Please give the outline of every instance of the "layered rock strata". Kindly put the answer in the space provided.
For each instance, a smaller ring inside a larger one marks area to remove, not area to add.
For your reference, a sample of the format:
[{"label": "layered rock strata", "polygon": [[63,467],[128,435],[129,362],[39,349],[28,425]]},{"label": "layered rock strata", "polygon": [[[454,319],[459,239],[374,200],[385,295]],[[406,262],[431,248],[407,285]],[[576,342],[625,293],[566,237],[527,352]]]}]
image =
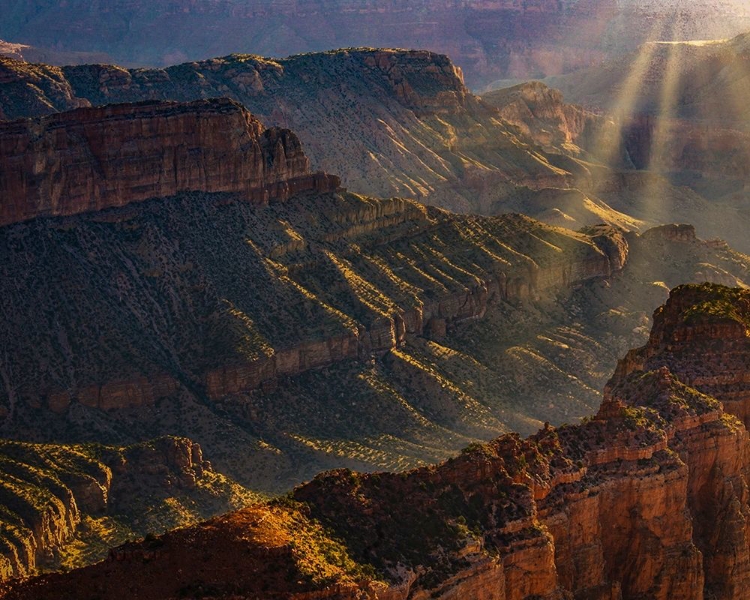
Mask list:
[{"label": "layered rock strata", "polygon": [[[153,102],[79,109],[70,112],[0,125],[0,216],[7,327],[2,337],[5,360],[1,367],[5,414],[13,418],[19,403],[65,413],[72,404],[103,410],[143,407],[187,388],[216,400],[343,360],[365,360],[398,348],[409,334],[439,339],[459,322],[481,318],[492,303],[534,298],[623,268],[628,246],[617,230],[593,237],[542,228],[530,219],[511,215],[481,223],[400,199],[374,200],[342,192],[337,177],[311,172],[298,140],[289,130],[267,129],[232,99],[186,102]],[[406,60],[397,52],[361,52],[357,57],[389,78],[399,99],[414,110],[438,114],[458,110],[466,100],[465,91],[450,61],[444,61],[444,71],[421,74],[413,67],[421,60],[428,68],[436,58],[424,52]],[[59,298],[66,311],[51,324],[33,309],[46,301],[28,302],[36,294]],[[50,327],[60,332],[60,346],[44,343]],[[50,270],[45,277],[27,268],[31,254],[41,270]],[[42,363],[51,366],[41,378],[29,372]],[[413,90],[434,84],[438,87],[432,97]],[[465,252],[481,247],[482,257],[467,256]],[[54,252],[54,262],[41,257],[48,251]],[[120,340],[111,346],[94,340]],[[299,305],[308,316],[300,321]],[[293,194],[296,201],[281,207]]]},{"label": "layered rock strata", "polygon": [[[114,550],[109,561],[85,570],[15,584],[6,590],[4,598],[92,598],[101,593],[120,598],[126,592],[150,599],[173,597],[179,590],[290,599],[333,598],[347,599],[468,598],[515,600],[579,598],[744,599],[750,574],[747,495],[750,436],[742,422],[726,410],[721,401],[685,383],[690,376],[701,387],[711,372],[722,378],[722,360],[747,365],[750,292],[708,285],[678,287],[658,314],[649,346],[622,364],[607,388],[599,413],[578,426],[547,427],[525,440],[514,434],[471,448],[447,463],[400,474],[380,473],[365,475],[343,470],[330,472],[295,490],[290,500],[244,510],[193,528],[169,534],[157,541]],[[222,562],[197,571],[196,556],[222,556]],[[699,357],[706,357],[700,377],[691,375]]]},{"label": "layered rock strata", "polygon": [[[187,388],[217,400],[320,367],[348,360],[366,361],[400,347],[409,335],[440,339],[463,322],[480,319],[493,304],[537,299],[588,280],[609,276],[627,261],[627,242],[614,230],[593,237],[545,227],[526,217],[510,216],[487,219],[460,217],[404,200],[375,200],[352,195],[309,192],[286,204],[259,208],[243,199],[224,195],[187,195],[58,220],[46,218],[1,229],[7,326],[3,338],[8,358],[2,368],[6,416],[23,404],[65,414],[72,405],[108,410],[146,406]],[[42,297],[58,297],[67,310],[52,326],[38,311]],[[50,326],[61,332],[61,348],[45,341]],[[28,269],[27,251],[38,257],[33,260],[47,275]],[[30,377],[40,363],[55,365],[40,376]],[[47,250],[56,253],[56,261],[41,261]],[[121,340],[117,345],[99,344],[98,339]]]},{"label": "layered rock strata", "polygon": [[479,87],[498,79],[542,77],[581,68],[633,48],[645,39],[719,39],[748,29],[748,12],[735,0],[698,0],[691,2],[588,0],[567,1],[541,0],[523,3],[516,0],[413,0],[409,2],[374,0],[299,0],[285,2],[248,0],[205,4],[187,0],[178,0],[157,8],[141,1],[115,1],[106,8],[59,0],[49,2],[10,0],[0,34],[10,40],[50,48],[107,52],[123,63],[159,65],[246,50],[273,57],[357,45],[426,48],[451,55],[466,72],[472,86]]},{"label": "layered rock strata", "polygon": [[335,178],[309,172],[309,163],[296,136],[288,130],[265,127],[236,102],[219,99],[180,104],[164,102],[85,108],[41,119],[17,121],[0,125],[0,226],[40,216],[69,215],[108,208],[189,191],[237,193],[258,204],[286,200],[293,194],[308,190],[331,191],[338,187]]}]

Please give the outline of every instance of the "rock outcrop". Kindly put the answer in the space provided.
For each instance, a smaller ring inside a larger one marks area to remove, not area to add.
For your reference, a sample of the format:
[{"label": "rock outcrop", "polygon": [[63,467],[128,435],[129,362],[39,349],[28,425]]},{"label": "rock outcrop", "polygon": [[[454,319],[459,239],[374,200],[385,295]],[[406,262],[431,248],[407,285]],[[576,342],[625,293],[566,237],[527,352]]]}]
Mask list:
[{"label": "rock outcrop", "polygon": [[[4,468],[0,480],[0,498],[3,526],[0,532],[0,580],[29,576],[41,567],[58,565],[67,548],[84,530],[89,545],[106,545],[111,539],[127,539],[173,526],[186,525],[242,504],[242,490],[213,471],[209,462],[203,459],[201,447],[186,438],[166,437],[127,448],[72,446],[53,444],[35,444],[3,440],[0,444],[0,459]],[[100,547],[97,551],[86,548],[83,557],[73,555],[73,565],[78,566],[104,558],[107,552]],[[98,519],[111,520],[112,525],[102,524],[102,531],[90,526]],[[168,504],[184,503],[193,509],[172,511]]]},{"label": "rock outcrop", "polygon": [[[124,591],[148,599],[168,598],[185,591],[285,598],[485,598],[496,600],[591,598],[611,600],[642,598],[698,600],[707,596],[723,600],[745,598],[750,570],[747,497],[750,436],[743,423],[716,396],[728,397],[730,403],[747,401],[736,396],[736,385],[724,380],[724,363],[747,365],[750,292],[706,285],[678,287],[657,314],[650,344],[622,364],[608,386],[599,412],[578,426],[546,427],[526,440],[515,434],[472,447],[445,463],[400,474],[380,473],[365,475],[346,470],[329,472],[296,489],[290,499],[248,509],[153,541],[113,551],[109,561],[86,570],[50,576],[11,586],[2,597],[16,599],[119,597]],[[211,561],[211,555],[230,562],[196,571],[196,557]],[[702,372],[695,372],[700,357]]]},{"label": "rock outcrop", "polygon": [[308,161],[296,136],[291,131],[275,128],[267,129],[238,104],[230,100],[219,99],[188,103],[145,103],[81,109],[40,119],[17,121],[0,125],[0,226],[42,216],[68,215],[120,206],[156,197],[162,198],[185,192],[229,192],[239,194],[251,202],[262,204],[272,200],[283,201],[302,190],[333,191],[338,187],[334,177],[310,173]]},{"label": "rock outcrop", "polygon": [[614,130],[614,123],[604,116],[595,114],[580,107],[565,103],[561,92],[537,81],[533,81],[486,93],[481,96],[482,100],[498,109],[502,118],[520,128],[522,132],[548,151],[559,152],[574,155],[591,148],[603,139],[615,139],[618,132]]}]

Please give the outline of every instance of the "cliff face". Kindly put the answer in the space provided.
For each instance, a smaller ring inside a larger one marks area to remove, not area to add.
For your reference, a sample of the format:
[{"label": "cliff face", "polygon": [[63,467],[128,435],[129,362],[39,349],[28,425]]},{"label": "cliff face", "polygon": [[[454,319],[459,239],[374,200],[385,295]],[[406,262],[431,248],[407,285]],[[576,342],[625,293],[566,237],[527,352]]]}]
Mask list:
[{"label": "cliff face", "polygon": [[[668,303],[654,314],[654,326],[647,346],[631,351],[619,364],[615,378],[627,376],[631,372],[666,366],[682,380],[703,392],[721,400],[727,410],[742,420],[746,425],[750,425],[746,404],[750,393],[744,366],[747,359],[745,354],[746,318],[748,297],[746,293],[711,284],[698,287],[688,287],[671,297]],[[711,352],[697,353],[692,347],[695,339],[706,340],[707,344],[721,345],[722,354]]]},{"label": "cliff face", "polygon": [[[479,436],[491,438],[521,417],[500,415],[483,390],[481,402],[457,387],[444,385],[457,375],[435,369],[442,340],[491,311],[553,298],[583,281],[607,277],[627,263],[627,245],[617,230],[595,237],[552,229],[524,217],[481,218],[458,216],[402,199],[379,200],[343,192],[327,193],[313,176],[311,191],[297,188],[305,162],[290,134],[268,152],[263,133],[253,137],[246,113],[228,100],[185,105],[155,104],[76,111],[72,114],[7,124],[24,135],[36,125],[44,135],[27,153],[8,155],[8,163],[32,159],[65,166],[66,180],[55,179],[49,170],[39,173],[41,189],[67,189],[62,202],[32,219],[0,227],[4,296],[0,373],[4,435],[44,441],[131,443],[177,431],[197,439],[225,469],[255,489],[281,491],[330,463],[341,435],[346,441],[344,454],[394,464],[428,455],[444,458],[443,442],[453,448]],[[386,447],[373,453],[348,440],[355,429],[340,431],[334,414],[353,411],[345,399],[362,396],[390,406],[379,411]],[[336,370],[324,394],[335,393],[323,410],[308,414],[321,400],[301,401],[317,384],[288,399],[290,378],[321,378],[317,370]],[[387,52],[375,61],[405,90],[403,102],[420,83],[419,74],[388,62],[393,58]],[[200,157],[201,168],[162,169],[187,147]],[[180,187],[184,184],[234,191],[190,192],[147,201],[142,198]],[[454,110],[463,101],[459,84],[438,108],[419,99],[421,110]],[[146,128],[143,143],[104,144],[104,137],[139,135]],[[293,201],[265,203],[268,188],[296,194]],[[392,401],[406,395],[423,399],[434,411]],[[110,169],[118,156],[133,151],[124,168]],[[236,447],[268,466],[256,470]],[[423,350],[404,350],[407,339],[427,344]],[[65,308],[54,316],[44,311],[51,302]],[[461,358],[472,372],[483,369],[479,362]],[[448,62],[442,76],[460,82]],[[403,434],[403,418],[415,426],[414,433]],[[231,417],[233,438],[220,433]],[[30,206],[17,206],[21,215],[32,215]],[[95,201],[81,205],[70,202],[77,197]],[[11,198],[26,190],[20,180]],[[131,113],[152,115],[133,121]],[[223,155],[222,136],[231,150]],[[16,170],[7,166],[11,183]],[[410,389],[418,379],[422,391]],[[103,157],[95,162],[92,147]]]},{"label": "cliff face", "polygon": [[[179,590],[210,589],[215,596],[229,593],[284,598],[444,598],[471,597],[507,600],[582,598],[612,599],[645,597],[663,599],[744,598],[750,573],[747,496],[750,435],[741,421],[725,410],[722,402],[685,382],[682,373],[691,373],[694,358],[706,356],[703,376],[722,376],[720,357],[735,357],[749,350],[744,322],[750,318],[750,297],[746,291],[715,286],[688,286],[676,289],[657,316],[647,358],[637,373],[622,365],[609,384],[598,415],[576,426],[547,427],[525,440],[514,433],[484,445],[476,445],[443,464],[400,474],[359,474],[344,470],[330,472],[295,490],[293,500],[248,509],[160,539],[157,545],[134,545],[115,551],[107,562],[85,570],[16,584],[6,591],[5,598],[93,597],[103,592],[117,597],[125,588],[146,598],[172,597]],[[201,549],[215,544],[227,552],[208,554],[232,557],[226,566],[198,574],[190,567]],[[130,575],[136,567],[140,576],[136,581]],[[176,572],[175,563],[188,567]]]},{"label": "cliff face", "polygon": [[[575,228],[605,222],[630,230],[645,228],[646,222],[697,221],[709,210],[727,215],[708,235],[738,230],[736,212],[686,196],[689,190],[667,183],[663,192],[629,190],[630,186],[609,185],[608,166],[596,164],[602,145],[612,149],[618,160],[624,152],[615,122],[563,103],[559,94],[537,83],[488,96],[486,102],[467,91],[460,72],[447,57],[425,51],[379,50],[359,48],[273,60],[247,55],[236,55],[159,69],[127,69],[105,65],[57,68],[0,59],[0,109],[7,118],[48,114],[78,105],[175,99],[189,102],[199,98],[227,96],[239,101],[266,124],[292,128],[300,137],[313,169],[338,174],[347,188],[380,197],[405,196],[457,212],[479,214],[521,212],[552,224]],[[661,213],[641,199],[645,194],[672,199]],[[744,249],[745,236],[738,231],[730,240]]]},{"label": "cliff face", "polygon": [[[650,312],[664,298],[664,286],[705,279],[737,284],[746,280],[750,260],[721,245],[710,246],[691,236],[651,234],[642,238],[607,226],[578,233],[548,227],[522,216],[464,217],[402,199],[379,200],[345,192],[302,191],[287,203],[253,200],[255,192],[191,192],[141,202],[133,171],[97,172],[83,159],[90,189],[122,189],[117,206],[68,216],[42,216],[0,228],[0,309],[4,325],[0,337],[0,414],[3,435],[40,441],[133,443],[176,432],[199,441],[219,467],[256,491],[280,492],[329,467],[400,469],[442,460],[475,439],[490,439],[510,429],[530,433],[546,420],[559,424],[589,414],[600,401],[599,391],[621,351],[643,341]],[[435,57],[419,52],[425,69],[409,69],[400,53],[361,52],[359,58],[374,61],[373,72],[404,91],[400,100],[443,121],[471,102],[448,60],[437,74],[424,73]],[[115,109],[175,111],[175,116],[141,121],[162,128],[167,148],[180,148],[178,132],[166,135],[187,109],[192,129],[195,107],[161,104]],[[211,159],[200,180],[238,185],[232,165]],[[162,165],[145,141],[137,161]],[[229,102],[206,103],[228,109],[230,120],[245,113]],[[219,142],[207,133],[205,154],[209,160]],[[61,133],[66,117],[60,116],[54,139],[77,139]],[[70,131],[80,131],[80,112],[71,117]],[[106,120],[90,121],[106,130]],[[265,172],[274,178],[275,161]],[[50,303],[64,308],[52,315]]]},{"label": "cliff face", "polygon": [[0,125],[0,193],[4,199],[0,211],[0,226],[40,216],[77,214],[190,191],[215,192],[234,192],[255,203],[287,199],[291,194],[323,187],[325,192],[336,188],[322,175],[312,175],[299,141],[290,131],[276,128],[267,129],[238,104],[228,100],[210,100],[187,104],[151,103],[82,109],[41,119],[17,121]]},{"label": "cliff face", "polygon": [[615,140],[618,135],[613,122],[605,116],[595,114],[581,107],[565,103],[561,92],[537,81],[533,81],[502,89],[488,92],[481,96],[482,100],[498,109],[501,117],[516,126],[525,134],[546,150],[576,156],[587,150],[593,150],[597,143],[602,144],[604,140]]}]

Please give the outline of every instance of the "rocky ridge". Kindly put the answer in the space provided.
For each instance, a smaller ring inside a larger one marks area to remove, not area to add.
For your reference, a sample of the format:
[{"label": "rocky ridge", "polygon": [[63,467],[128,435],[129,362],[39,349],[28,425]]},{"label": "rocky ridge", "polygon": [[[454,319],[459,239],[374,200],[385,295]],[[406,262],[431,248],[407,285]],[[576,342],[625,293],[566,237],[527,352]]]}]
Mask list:
[{"label": "rocky ridge", "polygon": [[514,86],[488,92],[481,96],[482,100],[499,109],[502,118],[520,128],[523,133],[531,138],[545,150],[553,152],[566,152],[572,155],[582,155],[584,150],[591,149],[599,136],[615,137],[615,130],[608,133],[601,131],[606,128],[613,128],[613,123],[601,116],[575,105],[567,104],[561,91],[551,88],[539,81],[531,81]]},{"label": "rocky ridge", "polygon": [[[338,174],[346,187],[375,196],[407,196],[454,211],[484,214],[518,211],[552,224],[574,228],[606,222],[631,231],[674,220],[697,223],[704,237],[725,236],[738,248],[747,251],[743,218],[738,220],[738,206],[710,201],[717,190],[737,189],[742,154],[730,157],[732,136],[720,135],[707,144],[699,134],[689,136],[673,153],[678,173],[646,171],[653,136],[648,129],[625,128],[613,118],[600,117],[564,103],[559,95],[535,83],[490,96],[487,102],[472,95],[462,83],[460,72],[446,57],[423,51],[353,49],[274,60],[238,55],[161,69],[126,69],[105,65],[57,68],[0,59],[0,75],[7,84],[0,87],[0,109],[7,118],[44,114],[86,104],[165,99],[193,100],[204,97],[231,96],[268,124],[292,128],[300,137],[314,169]],[[692,156],[698,166],[708,166],[705,178],[690,170]]]},{"label": "rocky ridge", "polygon": [[[137,203],[118,196],[118,206],[73,215],[40,217],[0,228],[5,329],[0,344],[3,435],[43,442],[103,442],[125,445],[168,434],[180,434],[200,442],[220,469],[253,489],[278,493],[328,467],[401,469],[440,460],[474,440],[491,438],[510,429],[530,432],[546,419],[558,424],[586,415],[601,401],[598,391],[620,352],[643,341],[649,312],[663,299],[666,285],[709,279],[738,285],[747,280],[748,260],[725,245],[710,245],[692,236],[627,234],[608,226],[580,234],[549,227],[517,215],[490,218],[455,215],[405,199],[375,199],[346,192],[301,191],[287,202],[252,201],[251,192],[191,192],[143,201],[136,186]],[[172,136],[170,122],[180,123],[186,107],[153,103],[114,111],[175,111],[175,119],[150,118]],[[225,107],[231,118],[247,119],[243,111],[227,100],[196,105]],[[205,181],[229,181],[214,160]],[[54,317],[44,309],[51,301],[66,308]],[[134,181],[125,169],[118,180],[128,190]],[[93,179],[88,185],[106,190],[108,183]],[[82,114],[99,115],[107,109],[85,109]],[[78,111],[70,126],[80,127]]]},{"label": "rocky ridge", "polygon": [[4,199],[0,208],[0,226],[42,216],[69,215],[119,206],[156,197],[167,197],[183,192],[229,192],[239,194],[251,202],[285,201],[293,194],[309,190],[334,191],[338,184],[337,180],[324,174],[313,175],[299,141],[290,131],[276,128],[267,129],[238,104],[226,98],[185,104],[157,102],[80,109],[36,120],[23,120],[0,124],[0,196]]},{"label": "rocky ridge", "polygon": [[[2,391],[6,431],[39,436],[38,419],[50,420],[48,434],[72,440],[103,439],[121,442],[118,420],[139,414],[141,419],[189,396],[211,407],[216,402],[235,406],[244,422],[281,382],[323,367],[367,364],[404,346],[407,337],[439,340],[496,306],[534,301],[589,279],[607,277],[626,262],[627,246],[616,232],[595,238],[546,227],[522,216],[510,216],[486,219],[456,216],[406,200],[375,200],[347,193],[321,194],[310,192],[285,203],[260,207],[224,194],[191,194],[67,217],[42,218],[1,228],[7,326],[3,340]],[[51,297],[67,310],[51,323],[41,310]],[[399,368],[427,373],[422,363],[400,354]],[[60,345],[45,343],[50,327],[57,332]],[[482,407],[493,428],[502,425]],[[94,415],[110,412],[106,426]],[[80,419],[95,419],[91,427],[81,427]],[[49,364],[40,377],[36,364]],[[467,431],[481,431],[466,421]]]},{"label": "rocky ridge", "polygon": [[[741,404],[729,406],[683,381],[685,374],[700,386],[726,355],[738,365],[747,363],[750,296],[743,290],[704,285],[677,288],[656,315],[651,341],[638,354],[649,358],[636,366],[631,356],[617,369],[597,415],[577,426],[546,427],[526,440],[515,434],[473,447],[446,463],[401,474],[360,474],[345,470],[326,473],[294,491],[291,499],[234,513],[199,526],[165,535],[154,544],[131,545],[113,552],[109,561],[86,569],[12,584],[4,590],[4,598],[92,598],[104,593],[115,599],[134,592],[145,598],[167,598],[183,593],[235,594],[273,598],[335,598],[479,597],[501,600],[585,598],[743,598],[750,569],[746,500],[750,437],[742,421],[732,414]],[[221,547],[222,564],[191,568],[203,549]],[[709,358],[699,378],[691,374],[709,349]],[[721,335],[741,328],[743,335]]]},{"label": "rocky ridge", "polygon": [[379,197],[400,196],[415,197],[452,210],[488,214],[495,204],[521,189],[568,188],[580,166],[549,156],[502,119],[495,109],[471,94],[463,83],[462,74],[447,57],[424,51],[362,49],[358,48],[272,60],[250,55],[236,55],[159,69],[127,69],[105,65],[55,68],[0,59],[0,77],[7,84],[0,93],[0,109],[7,118],[38,116],[88,103],[98,105],[119,102],[138,102],[145,99],[190,101],[226,95],[240,102],[265,123],[289,128],[299,135],[314,169],[337,174],[348,188]]}]

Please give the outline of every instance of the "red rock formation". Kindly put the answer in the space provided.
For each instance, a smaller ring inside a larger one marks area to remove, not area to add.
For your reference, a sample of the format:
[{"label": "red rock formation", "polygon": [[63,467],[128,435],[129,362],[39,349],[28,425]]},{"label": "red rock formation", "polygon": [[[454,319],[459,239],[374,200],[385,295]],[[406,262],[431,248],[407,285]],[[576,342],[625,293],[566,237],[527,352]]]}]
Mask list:
[{"label": "red rock formation", "polygon": [[614,127],[604,118],[577,106],[565,103],[561,92],[551,88],[540,82],[532,81],[508,88],[492,91],[482,95],[482,100],[497,108],[504,119],[516,126],[525,134],[546,150],[555,150],[571,153],[571,143],[583,147],[590,144],[595,137],[604,135],[613,136],[616,132],[603,129]]},{"label": "red rock formation", "polygon": [[[634,360],[622,364],[608,386],[599,414],[578,426],[547,427],[525,441],[513,434],[472,448],[444,464],[406,473],[361,475],[343,469],[325,474],[294,491],[295,501],[250,509],[151,542],[115,550],[109,562],[85,570],[12,585],[3,597],[9,599],[120,597],[126,589],[146,599],[171,597],[181,590],[210,589],[212,593],[294,599],[327,598],[349,599],[478,598],[493,600],[556,600],[569,597],[614,600],[637,598],[699,600],[707,596],[723,600],[745,598],[750,576],[750,512],[748,505],[750,434],[740,421],[724,411],[723,403],[684,382],[691,378],[705,388],[709,372],[720,378],[728,361],[730,374],[746,364],[750,345],[745,323],[750,321],[750,292],[712,286],[687,286],[674,290],[667,305],[658,312],[650,344],[638,353],[643,371],[634,372]],[[303,575],[312,563],[319,573],[326,569],[319,561],[332,559],[330,539],[328,554],[305,553],[321,547],[311,543],[309,516],[320,521],[346,547],[327,568],[327,580]],[[231,557],[231,564],[195,572],[195,557],[213,549],[207,556]],[[374,566],[380,581],[356,571],[348,558]],[[703,357],[703,374],[695,379],[696,357]],[[717,386],[718,397],[733,391]],[[292,574],[283,581],[277,575],[282,572]]]},{"label": "red rock formation", "polygon": [[167,102],[87,108],[45,118],[7,123],[0,126],[0,226],[45,215],[67,215],[125,205],[155,197],[165,197],[189,191],[238,193],[256,204],[285,199],[303,190],[329,191],[337,187],[336,179],[323,174],[311,175],[308,161],[296,136],[291,131],[275,128],[267,129],[238,104],[230,100],[220,99],[181,104]]},{"label": "red rock formation", "polygon": [[[34,391],[12,395],[27,397],[30,406],[65,414],[72,403],[103,410],[143,407],[175,393],[186,380],[203,386],[212,400],[272,384],[278,379],[349,359],[364,359],[396,349],[409,334],[441,337],[458,323],[482,317],[493,302],[530,298],[591,278],[606,277],[623,266],[628,248],[615,240],[619,234],[610,231],[593,240],[571,234],[554,242],[571,251],[555,252],[547,245],[530,257],[521,246],[536,243],[535,235],[510,252],[505,245],[489,256],[486,268],[457,287],[455,275],[422,298],[401,297],[383,309],[363,305],[355,290],[350,298],[330,300],[340,314],[322,304],[331,291],[345,295],[352,286],[330,290],[318,280],[299,283],[318,270],[325,278],[331,260],[317,248],[338,245],[340,268],[346,270],[347,243],[354,240],[368,248],[441,231],[454,239],[453,216],[399,198],[379,201],[355,197],[322,198],[339,187],[338,178],[323,173],[311,174],[297,137],[286,129],[263,129],[263,125],[233,100],[219,99],[188,103],[158,102],[79,109],[68,113],[0,124],[0,192],[5,200],[0,206],[0,226],[44,216],[66,216],[126,206],[153,198],[174,197],[188,192],[223,193],[227,196],[203,200],[229,207],[238,199],[246,209],[237,218],[246,221],[246,230],[197,231],[195,205],[181,208],[180,224],[149,252],[142,245],[124,250],[136,262],[156,260],[151,265],[104,275],[89,296],[113,295],[100,301],[84,319],[93,325],[95,313],[112,308],[111,300],[140,303],[140,295],[130,292],[150,283],[152,275],[164,282],[192,279],[164,296],[194,297],[186,306],[205,306],[203,291],[217,270],[214,262],[202,276],[199,261],[213,261],[214,252],[239,257],[251,271],[237,283],[237,270],[217,284],[221,287],[239,285],[244,289],[234,298],[259,299],[250,322],[268,332],[280,327],[266,306],[271,302],[283,320],[296,313],[298,304],[315,305],[330,329],[294,335],[310,325],[290,318],[283,341],[272,340],[250,352],[238,352],[239,340],[230,341],[235,317],[196,315],[183,322],[189,329],[205,321],[223,324],[192,329],[194,343],[217,343],[210,351],[193,353],[193,345],[181,342],[167,352],[172,356],[188,351],[190,367],[154,363],[150,349],[144,368],[133,368],[132,353],[128,359],[86,361],[81,347],[73,357],[83,368],[67,371],[77,380],[46,386],[34,378]],[[420,51],[403,52],[351,50],[338,63],[348,66],[350,58],[388,88],[399,104],[438,121],[450,114],[461,120],[466,102],[489,114],[466,90],[457,70],[447,58]],[[161,258],[164,245],[183,234],[193,239],[182,246],[202,245],[206,237],[227,239],[232,249],[203,248],[166,276]],[[318,198],[274,216],[247,206],[285,200],[303,191],[318,192]],[[539,225],[521,217],[509,216],[490,224],[505,241]],[[91,67],[109,90],[131,85],[133,76],[127,71],[101,66]],[[131,207],[126,211],[99,212],[93,218],[101,223],[147,219],[148,211]],[[230,79],[247,74],[252,69],[276,68],[260,60],[237,57],[229,62],[246,68],[225,73]],[[496,235],[467,221],[455,224],[471,239],[476,235],[493,245]],[[14,284],[14,319],[19,327],[28,299],[20,299],[21,286]],[[289,260],[293,284],[285,283],[281,273],[267,273],[269,260],[281,265]],[[131,306],[139,323],[148,323],[153,307]],[[225,70],[226,61],[206,61],[204,68]],[[85,233],[88,258],[100,256]],[[117,242],[110,241],[99,248],[109,256]],[[122,259],[110,256],[100,264],[118,265]],[[421,289],[434,285],[416,274]],[[311,254],[302,265],[294,258],[301,253]],[[81,375],[92,368],[107,375]],[[75,308],[80,302],[71,300],[61,303]],[[10,251],[8,269],[18,255]],[[71,327],[77,337],[85,325]],[[89,348],[93,337],[87,336],[82,345]],[[155,210],[169,213],[168,203]],[[225,304],[227,293],[214,300]],[[49,218],[40,225],[55,227]],[[300,290],[300,284],[319,291]],[[143,243],[152,244],[149,232]],[[220,360],[222,350],[231,356]],[[393,267],[400,271],[402,258]],[[70,292],[80,294],[78,284]]]}]

